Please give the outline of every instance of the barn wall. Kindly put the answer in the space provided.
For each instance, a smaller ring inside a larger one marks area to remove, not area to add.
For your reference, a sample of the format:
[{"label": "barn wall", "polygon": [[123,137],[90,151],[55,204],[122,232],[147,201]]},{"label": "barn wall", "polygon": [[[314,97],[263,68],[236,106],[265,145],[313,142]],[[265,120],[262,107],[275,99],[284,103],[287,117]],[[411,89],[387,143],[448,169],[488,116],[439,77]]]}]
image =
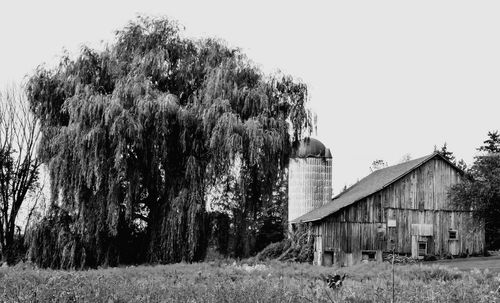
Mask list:
[{"label": "barn wall", "polygon": [[[316,251],[323,250],[323,254],[329,254],[333,255],[334,263],[341,263],[347,265],[347,255],[352,254],[352,259],[356,264],[356,260],[361,260],[361,254],[363,250],[372,251],[383,250],[385,246],[385,231],[386,229],[385,216],[380,195],[372,195],[326,218],[316,225],[314,231],[316,235]],[[321,263],[320,259],[317,259],[317,264]]]},{"label": "barn wall", "polygon": [[[451,186],[460,182],[460,174],[456,169],[440,158],[434,158],[416,169],[401,179],[379,192],[384,207],[386,219],[396,220],[396,227],[387,227],[387,250],[392,249],[390,241],[394,239],[395,250],[401,253],[412,254],[412,237],[419,237],[418,232],[412,230],[412,225],[418,224],[422,225],[432,225],[432,235],[429,239],[428,253],[438,255],[472,253],[479,253],[483,251],[484,243],[484,229],[474,222],[471,212],[454,210],[447,193]],[[449,240],[449,229],[458,231],[458,240]]]},{"label": "barn wall", "polygon": [[[428,245],[428,253],[436,255],[445,255],[449,254],[456,255],[468,253],[482,253],[484,246],[484,230],[472,217],[472,212],[453,211],[443,210],[439,211],[429,210],[424,211],[403,209],[387,209],[387,219],[396,219],[396,227],[387,227],[387,238],[385,250],[391,250],[391,239],[396,245],[395,250],[400,253],[412,254],[412,237],[429,236],[428,234],[419,234],[415,227],[429,225],[432,227]],[[449,230],[457,230],[457,240],[449,240]]]},{"label": "barn wall", "polygon": [[447,210],[451,209],[450,201],[447,195],[449,188],[460,181],[460,175],[458,171],[442,159],[438,158],[434,158],[416,169],[401,179],[390,185],[381,191],[383,203],[385,208],[404,209],[433,210]]},{"label": "barn wall", "polygon": [[[434,158],[399,180],[378,192],[351,205],[329,216],[315,225],[315,232],[318,243],[316,249],[321,249],[323,254],[331,254],[335,263],[347,264],[346,257],[352,257],[355,263],[361,260],[361,254],[363,250],[378,251],[391,251],[394,243],[396,252],[412,254],[412,241],[428,239],[428,253],[438,255],[470,253],[482,253],[484,248],[484,229],[472,219],[472,213],[467,211],[457,211],[453,209],[447,196],[447,192],[450,186],[460,181],[460,176],[457,170],[441,159]],[[449,229],[457,230],[458,240],[449,240]],[[395,220],[396,227],[388,227],[388,220]],[[323,263],[318,258],[317,263]]]}]

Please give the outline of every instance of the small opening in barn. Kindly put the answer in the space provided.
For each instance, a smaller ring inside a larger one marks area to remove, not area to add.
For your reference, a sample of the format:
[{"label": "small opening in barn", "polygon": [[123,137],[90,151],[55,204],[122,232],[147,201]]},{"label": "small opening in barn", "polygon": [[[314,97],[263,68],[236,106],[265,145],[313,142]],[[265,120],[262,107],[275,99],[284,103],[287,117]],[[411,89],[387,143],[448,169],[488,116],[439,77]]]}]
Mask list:
[{"label": "small opening in barn", "polygon": [[323,257],[323,265],[326,266],[332,266],[334,263],[334,255],[333,251],[325,251]]},{"label": "small opening in barn", "polygon": [[375,261],[376,259],[376,251],[362,251],[362,261]]},{"label": "small opening in barn", "polygon": [[449,230],[449,239],[452,240],[457,240],[458,236],[457,238],[457,231],[455,230]]},{"label": "small opening in barn", "polygon": [[418,256],[423,256],[427,255],[427,242],[421,241],[419,241],[418,244]]}]

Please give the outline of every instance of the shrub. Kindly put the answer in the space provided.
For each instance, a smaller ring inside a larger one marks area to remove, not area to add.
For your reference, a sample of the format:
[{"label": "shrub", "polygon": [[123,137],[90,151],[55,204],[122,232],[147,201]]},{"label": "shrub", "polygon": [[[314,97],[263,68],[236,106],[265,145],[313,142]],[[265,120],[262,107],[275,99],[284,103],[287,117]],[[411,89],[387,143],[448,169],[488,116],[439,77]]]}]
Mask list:
[{"label": "shrub", "polygon": [[274,259],[281,261],[306,262],[310,264],[313,260],[314,244],[314,237],[311,236],[311,232],[309,228],[305,226],[300,226],[296,232],[290,234],[288,238],[280,242],[270,244],[257,255],[257,260],[263,260]]},{"label": "shrub", "polygon": [[436,261],[437,259],[438,258],[434,255],[430,254],[424,256],[424,261]]},{"label": "shrub", "polygon": [[291,245],[291,241],[287,239],[284,240],[279,242],[273,243],[270,244],[266,247],[257,255],[257,259],[262,261],[265,260],[272,259],[276,259],[280,257],[290,246]]}]

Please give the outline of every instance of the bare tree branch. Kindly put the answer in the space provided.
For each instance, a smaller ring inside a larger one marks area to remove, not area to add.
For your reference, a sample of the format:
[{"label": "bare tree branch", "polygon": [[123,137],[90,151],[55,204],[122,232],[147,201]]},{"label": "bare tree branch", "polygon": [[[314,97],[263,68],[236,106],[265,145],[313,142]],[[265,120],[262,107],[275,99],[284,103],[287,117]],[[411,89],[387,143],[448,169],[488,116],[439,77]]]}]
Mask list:
[{"label": "bare tree branch", "polygon": [[40,128],[39,124],[30,111],[28,103],[21,87],[12,87],[0,92],[0,215],[0,244],[2,259],[10,262],[10,256],[16,230],[15,222],[21,208],[26,201],[28,194],[35,191],[38,185],[38,176],[41,163],[37,156],[37,147],[40,137]]},{"label": "bare tree branch", "polygon": [[38,189],[33,199],[33,204],[31,207],[25,222],[24,232],[26,232],[30,226],[32,218],[36,210],[38,209],[40,201],[44,201],[45,196],[44,198],[43,192],[44,188],[44,184],[42,184]]}]

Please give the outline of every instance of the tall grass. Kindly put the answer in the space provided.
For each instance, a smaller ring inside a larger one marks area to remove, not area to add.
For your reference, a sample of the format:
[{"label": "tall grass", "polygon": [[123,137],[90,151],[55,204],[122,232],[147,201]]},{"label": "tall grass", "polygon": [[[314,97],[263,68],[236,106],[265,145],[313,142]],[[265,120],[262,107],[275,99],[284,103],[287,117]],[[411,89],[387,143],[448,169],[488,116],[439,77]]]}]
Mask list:
[{"label": "tall grass", "polygon": [[[0,302],[7,302],[258,302],[390,302],[392,295],[391,267],[387,264],[364,264],[349,268],[334,269],[301,264],[271,262],[263,264],[226,264],[213,262],[209,263],[151,266],[143,266],[131,268],[117,268],[83,271],[62,271],[10,268],[0,269]],[[495,292],[500,284],[500,275],[478,270],[464,272],[441,266],[408,265],[395,267],[396,282],[395,286],[396,302],[500,302],[500,294]],[[329,289],[320,276],[334,273],[346,273],[347,277],[342,287],[337,290]]]}]

